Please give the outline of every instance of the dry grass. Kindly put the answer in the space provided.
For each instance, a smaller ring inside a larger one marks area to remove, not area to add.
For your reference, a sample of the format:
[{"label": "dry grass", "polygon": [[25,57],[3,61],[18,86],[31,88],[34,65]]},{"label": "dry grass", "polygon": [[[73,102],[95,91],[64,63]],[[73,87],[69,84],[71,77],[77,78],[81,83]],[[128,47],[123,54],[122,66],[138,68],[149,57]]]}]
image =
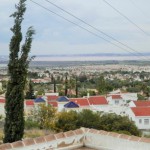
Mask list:
[{"label": "dry grass", "polygon": [[[54,134],[54,132],[45,130],[36,129],[33,129],[29,130],[25,130],[24,135],[23,139],[24,138],[34,138],[47,135],[50,134]],[[3,134],[3,129],[0,129],[0,144],[4,143],[3,142],[4,132]]]},{"label": "dry grass", "polygon": [[55,132],[45,130],[33,129],[29,130],[25,130],[24,134],[24,138],[33,138],[43,136],[50,134],[53,134]]},{"label": "dry grass", "polygon": [[0,129],[0,144],[4,143],[3,142],[4,132],[3,134],[3,129]]}]

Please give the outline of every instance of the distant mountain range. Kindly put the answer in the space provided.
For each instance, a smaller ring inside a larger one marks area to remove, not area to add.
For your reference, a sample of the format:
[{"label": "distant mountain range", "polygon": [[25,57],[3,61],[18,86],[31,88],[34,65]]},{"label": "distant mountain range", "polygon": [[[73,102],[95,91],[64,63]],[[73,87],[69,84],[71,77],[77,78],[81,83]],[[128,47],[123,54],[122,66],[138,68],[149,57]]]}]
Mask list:
[{"label": "distant mountain range", "polygon": [[37,55],[37,57],[97,57],[104,56],[108,57],[115,56],[150,56],[150,52],[146,53],[136,53],[138,54],[134,53],[136,54],[132,53],[134,54],[130,53],[100,53],[86,54],[63,54],[49,55]]},{"label": "distant mountain range", "polygon": [[[70,58],[75,57],[73,58],[83,57],[87,58],[85,57],[92,57],[90,58],[97,57],[107,57],[111,59],[112,56],[112,58],[115,57],[117,58],[122,57],[129,57],[131,58],[133,56],[141,57],[142,56],[147,56],[145,57],[149,56],[150,58],[150,52],[145,52],[147,53],[141,53],[141,55],[137,53],[138,54],[126,53],[101,53],[85,54],[59,54],[53,55],[55,54],[49,55],[36,55],[36,58],[42,58],[40,59],[45,58],[49,58],[47,57],[52,58],[56,58],[54,57],[58,58],[56,57],[63,58],[68,57]],[[10,58],[6,55],[0,55],[0,63],[7,62],[9,59]]]}]

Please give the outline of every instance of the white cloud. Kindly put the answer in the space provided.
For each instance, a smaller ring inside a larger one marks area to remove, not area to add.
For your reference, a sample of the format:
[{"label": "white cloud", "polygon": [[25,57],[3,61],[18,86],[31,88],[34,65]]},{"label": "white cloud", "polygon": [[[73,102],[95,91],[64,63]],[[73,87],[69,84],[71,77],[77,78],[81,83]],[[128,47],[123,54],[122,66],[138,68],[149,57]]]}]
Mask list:
[{"label": "white cloud", "polygon": [[[103,52],[104,50],[109,52],[118,51],[116,52],[122,51],[115,47],[100,39],[72,24],[48,12],[34,4],[28,0],[27,3],[27,11],[25,15],[25,19],[23,23],[23,34],[26,30],[26,28],[32,25],[36,29],[36,34],[34,37],[34,41],[32,49],[32,53],[37,54],[43,54],[76,53],[88,53]],[[118,14],[101,0],[53,0],[49,0],[51,1],[68,11],[92,25],[130,46],[141,51],[149,51],[149,37],[145,35],[134,26]],[[0,18],[1,22],[0,27],[0,32],[3,36],[0,37],[0,49],[2,49],[0,54],[8,54],[8,47],[11,36],[10,28],[13,24],[12,19],[8,16],[15,10],[14,5],[20,0],[1,0],[0,10]],[[116,0],[106,0],[122,12],[141,27],[148,33],[150,33],[150,23],[137,8],[128,0],[124,1]],[[56,12],[76,23],[101,36],[106,37],[101,34],[93,29],[66,14],[43,0],[34,1],[39,3]],[[143,0],[132,0],[146,13],[148,14],[149,10],[150,0],[141,1]]]}]

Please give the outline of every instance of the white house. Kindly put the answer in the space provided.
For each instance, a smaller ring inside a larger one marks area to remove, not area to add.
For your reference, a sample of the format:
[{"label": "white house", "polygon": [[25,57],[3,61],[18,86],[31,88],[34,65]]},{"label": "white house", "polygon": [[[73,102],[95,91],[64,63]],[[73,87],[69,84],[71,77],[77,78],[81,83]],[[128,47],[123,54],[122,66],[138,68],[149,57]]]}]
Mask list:
[{"label": "white house", "polygon": [[120,106],[124,104],[124,101],[122,97],[120,96],[122,95],[109,95],[111,96],[107,97],[107,102],[108,100],[109,105],[116,106]]},{"label": "white house", "polygon": [[57,99],[58,109],[59,112],[65,110],[64,105],[68,103],[69,101],[69,99],[65,96],[61,96]]},{"label": "white house", "polygon": [[126,113],[129,117],[129,118],[135,122],[136,126],[140,129],[146,129],[144,130],[150,129],[150,107],[133,107],[129,108],[126,112]]},{"label": "white house", "polygon": [[129,101],[137,101],[138,99],[137,93],[121,93],[121,97],[122,97],[124,101],[128,102]]},{"label": "white house", "polygon": [[0,115],[5,116],[5,107],[4,109],[5,105],[5,98],[4,97],[0,97]]},{"label": "white house", "polygon": [[109,104],[111,105],[115,105],[116,107],[116,105],[121,106],[127,104],[131,101],[137,101],[138,97],[137,98],[137,93],[119,93],[117,94],[110,94],[107,98]]}]

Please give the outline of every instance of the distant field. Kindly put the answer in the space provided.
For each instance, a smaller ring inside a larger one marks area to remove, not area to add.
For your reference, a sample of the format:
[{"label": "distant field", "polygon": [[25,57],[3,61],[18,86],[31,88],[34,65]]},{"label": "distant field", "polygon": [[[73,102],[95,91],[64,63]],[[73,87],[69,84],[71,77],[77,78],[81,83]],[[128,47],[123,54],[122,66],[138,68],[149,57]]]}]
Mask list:
[{"label": "distant field", "polygon": [[[109,65],[113,64],[128,65],[134,65],[143,66],[150,65],[150,61],[144,61],[132,60],[128,61],[130,60],[123,61],[111,60],[106,60],[104,61],[33,61],[30,63],[30,67],[64,67],[75,66],[79,66],[83,65],[81,66],[92,65]],[[9,61],[0,61],[0,67],[6,67],[8,62]]]}]

